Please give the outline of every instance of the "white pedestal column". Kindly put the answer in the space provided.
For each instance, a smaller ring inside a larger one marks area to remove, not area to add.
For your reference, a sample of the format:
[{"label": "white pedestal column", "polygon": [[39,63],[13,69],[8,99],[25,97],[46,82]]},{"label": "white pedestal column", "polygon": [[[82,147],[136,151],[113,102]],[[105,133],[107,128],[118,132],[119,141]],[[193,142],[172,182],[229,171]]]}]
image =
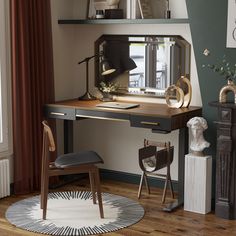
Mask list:
[{"label": "white pedestal column", "polygon": [[184,206],[184,210],[198,213],[205,214],[211,211],[211,196],[212,166],[212,157],[210,156],[199,157],[192,154],[186,154],[185,157],[185,177]]}]

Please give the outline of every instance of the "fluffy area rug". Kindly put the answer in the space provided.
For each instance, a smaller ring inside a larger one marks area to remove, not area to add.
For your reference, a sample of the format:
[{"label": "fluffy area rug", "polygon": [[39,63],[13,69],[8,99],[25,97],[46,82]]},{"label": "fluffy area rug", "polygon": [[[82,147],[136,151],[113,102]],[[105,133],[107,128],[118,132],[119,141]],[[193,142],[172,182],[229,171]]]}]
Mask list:
[{"label": "fluffy area rug", "polygon": [[73,191],[69,192],[53,192],[48,195],[47,220],[42,220],[42,211],[40,208],[40,196],[31,197],[17,202],[10,206],[6,212],[6,217],[8,221],[17,227],[30,231],[50,235],[65,235],[69,236],[84,235],[91,235],[105,233],[115,231],[131,225],[141,220],[144,215],[144,209],[140,204],[130,199],[125,197],[107,193],[102,193],[104,213],[104,219],[100,219],[98,204],[93,205],[91,192],[85,191]]}]

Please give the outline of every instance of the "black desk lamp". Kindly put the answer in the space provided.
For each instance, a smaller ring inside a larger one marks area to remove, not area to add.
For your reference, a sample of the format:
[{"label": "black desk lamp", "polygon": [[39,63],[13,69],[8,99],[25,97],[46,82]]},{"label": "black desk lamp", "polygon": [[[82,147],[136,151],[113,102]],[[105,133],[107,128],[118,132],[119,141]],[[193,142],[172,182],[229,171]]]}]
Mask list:
[{"label": "black desk lamp", "polygon": [[[84,95],[78,98],[80,100],[96,100],[96,98],[92,95],[89,92],[89,62],[92,58],[99,57],[103,57],[103,54],[98,54],[100,55],[94,55],[90,57],[88,57],[77,63],[79,64],[86,63],[86,91]],[[101,62],[102,73],[100,74],[105,75],[107,75],[112,73],[116,70],[112,68],[111,68],[108,62],[104,57]]]}]

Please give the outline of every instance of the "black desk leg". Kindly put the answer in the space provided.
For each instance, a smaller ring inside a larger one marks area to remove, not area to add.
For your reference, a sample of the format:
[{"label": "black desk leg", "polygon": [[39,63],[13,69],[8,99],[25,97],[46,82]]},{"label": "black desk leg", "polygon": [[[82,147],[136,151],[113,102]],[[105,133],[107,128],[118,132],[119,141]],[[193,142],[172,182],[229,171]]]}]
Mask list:
[{"label": "black desk leg", "polygon": [[179,150],[178,169],[178,198],[176,202],[171,203],[164,208],[162,209],[165,211],[170,212],[180,207],[184,204],[184,183],[185,165],[185,154],[187,154],[188,150],[188,128],[186,127],[179,130]]},{"label": "black desk leg", "polygon": [[73,121],[71,120],[64,120],[64,153],[68,153],[73,152]]}]

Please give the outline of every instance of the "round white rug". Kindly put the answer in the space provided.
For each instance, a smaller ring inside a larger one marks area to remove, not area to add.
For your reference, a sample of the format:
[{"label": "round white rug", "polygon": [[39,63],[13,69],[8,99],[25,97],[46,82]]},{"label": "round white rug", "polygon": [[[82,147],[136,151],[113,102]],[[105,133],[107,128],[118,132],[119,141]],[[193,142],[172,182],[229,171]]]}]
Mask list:
[{"label": "round white rug", "polygon": [[59,192],[49,193],[48,196],[47,219],[42,221],[42,211],[40,208],[40,196],[37,196],[25,199],[15,203],[9,207],[6,213],[6,217],[10,223],[18,227],[29,231],[52,235],[66,235],[70,236],[83,235],[91,235],[109,232],[117,230],[131,225],[139,221],[144,215],[144,209],[140,204],[128,198],[112,194],[106,193],[102,193],[104,213],[104,219],[100,219],[99,209],[98,204],[93,205],[91,192],[83,191],[72,192]]}]

